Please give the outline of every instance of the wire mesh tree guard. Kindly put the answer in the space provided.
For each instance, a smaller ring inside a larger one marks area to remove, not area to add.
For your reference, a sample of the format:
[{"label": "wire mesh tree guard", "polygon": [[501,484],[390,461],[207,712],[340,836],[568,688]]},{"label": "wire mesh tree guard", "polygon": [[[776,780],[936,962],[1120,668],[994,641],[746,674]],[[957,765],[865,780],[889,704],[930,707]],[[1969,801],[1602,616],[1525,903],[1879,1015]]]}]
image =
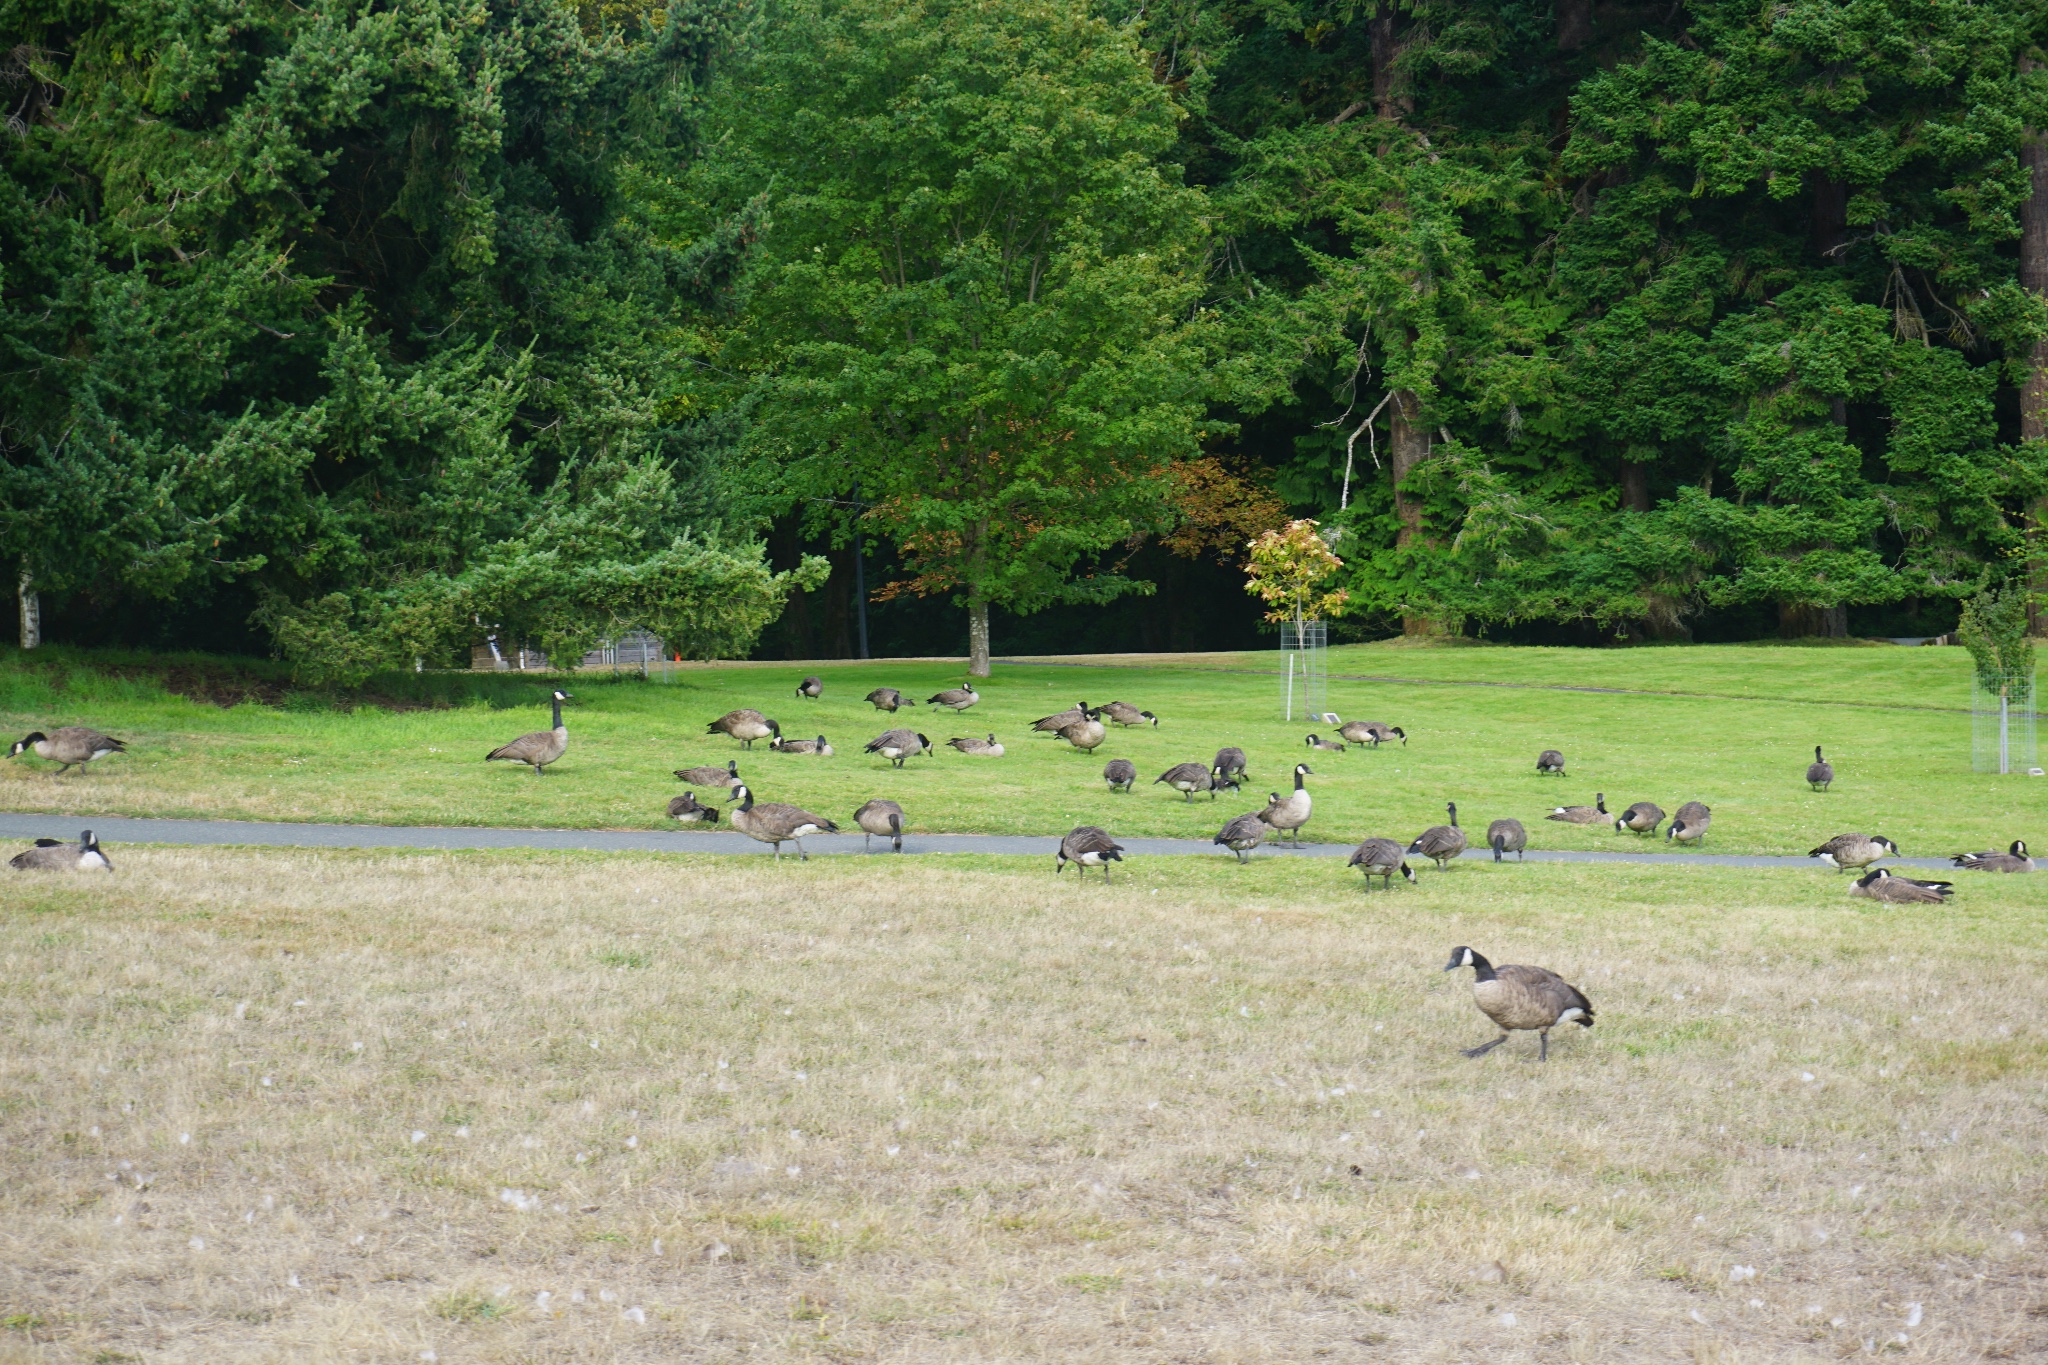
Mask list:
[{"label": "wire mesh tree guard", "polygon": [[1327,626],[1323,620],[1299,618],[1281,623],[1281,642],[1283,685],[1283,706],[1286,721],[1292,722],[1298,711],[1307,718],[1318,717],[1327,710]]},{"label": "wire mesh tree guard", "polygon": [[2037,764],[2037,738],[2034,671],[1972,674],[1972,768],[1978,773],[2026,772]]}]

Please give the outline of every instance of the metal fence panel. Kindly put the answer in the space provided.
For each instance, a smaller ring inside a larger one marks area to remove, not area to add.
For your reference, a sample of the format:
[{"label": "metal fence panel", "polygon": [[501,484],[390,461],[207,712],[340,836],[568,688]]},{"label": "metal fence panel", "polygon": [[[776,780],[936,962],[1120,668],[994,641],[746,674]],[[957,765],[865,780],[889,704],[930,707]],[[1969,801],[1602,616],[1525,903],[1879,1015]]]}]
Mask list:
[{"label": "metal fence panel", "polygon": [[1327,625],[1322,619],[1283,623],[1281,627],[1282,698],[1284,718],[1291,723],[1299,716],[1316,717],[1328,710],[1327,679]]},{"label": "metal fence panel", "polygon": [[1986,678],[1973,674],[1972,691],[1972,770],[1982,773],[2025,773],[2037,764],[2035,674],[2030,671]]}]

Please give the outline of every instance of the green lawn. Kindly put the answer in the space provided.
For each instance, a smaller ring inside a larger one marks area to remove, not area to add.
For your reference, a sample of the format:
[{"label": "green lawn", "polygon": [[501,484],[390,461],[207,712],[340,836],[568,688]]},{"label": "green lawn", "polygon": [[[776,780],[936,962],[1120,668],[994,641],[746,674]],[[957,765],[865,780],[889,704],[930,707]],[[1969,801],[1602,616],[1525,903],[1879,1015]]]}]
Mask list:
[{"label": "green lawn", "polygon": [[[960,718],[920,706],[891,720],[859,699],[878,684],[923,697],[963,676],[955,660],[682,668],[665,682],[587,674],[571,680],[570,753],[544,777],[480,760],[497,743],[546,724],[546,678],[445,679],[446,687],[487,686],[499,702],[405,711],[210,705],[81,669],[21,668],[19,655],[0,655],[0,722],[14,732],[85,722],[127,739],[134,749],[79,778],[27,757],[0,768],[0,803],[19,811],[569,827],[659,827],[675,768],[736,757],[760,799],[794,801],[843,822],[869,796],[898,798],[916,830],[1052,834],[1086,821],[1127,836],[1203,837],[1286,782],[1293,762],[1310,759],[1318,810],[1308,837],[1351,842],[1372,833],[1411,837],[1454,799],[1474,836],[1498,815],[1522,817],[1541,847],[1602,849],[1646,847],[1635,837],[1542,822],[1550,806],[1607,793],[1610,809],[1648,798],[1670,810],[1695,797],[1716,809],[1710,850],[1798,854],[1831,834],[1856,828],[1890,835],[1907,855],[1936,855],[2032,836],[2048,782],[1969,772],[1968,660],[1960,649],[1747,647],[1614,650],[1358,647],[1333,650],[1332,672],[1429,682],[1332,681],[1332,706],[1345,716],[1404,726],[1410,745],[1311,757],[1301,742],[1311,726],[1278,718],[1279,684],[1267,656],[1174,656],[1163,660],[999,664],[981,705]],[[1119,730],[1092,757],[1028,732],[1029,721],[1079,700],[1128,700],[1163,717],[1157,729]],[[1254,781],[1241,796],[1185,803],[1149,781],[1172,762],[1209,759],[1223,743],[1248,749]],[[708,720],[744,704],[767,710],[793,738],[825,733],[840,752],[827,760],[779,755],[703,733]],[[864,741],[900,722],[929,734],[939,752],[897,771],[859,752]],[[1801,777],[1815,743],[1825,744],[1840,776],[1832,793],[1810,793]],[[1098,775],[1109,757],[1130,757],[1142,773],[1136,795],[1109,795]],[[1010,748],[1003,759],[967,758],[943,746],[947,737],[992,732]],[[1539,778],[1532,760],[1546,746],[1568,754],[1567,779]],[[797,699],[795,681],[814,670],[827,680],[822,702]],[[1583,687],[1633,688],[1663,696],[1556,690]],[[1521,683],[1519,687],[1446,686],[1458,682]]]}]

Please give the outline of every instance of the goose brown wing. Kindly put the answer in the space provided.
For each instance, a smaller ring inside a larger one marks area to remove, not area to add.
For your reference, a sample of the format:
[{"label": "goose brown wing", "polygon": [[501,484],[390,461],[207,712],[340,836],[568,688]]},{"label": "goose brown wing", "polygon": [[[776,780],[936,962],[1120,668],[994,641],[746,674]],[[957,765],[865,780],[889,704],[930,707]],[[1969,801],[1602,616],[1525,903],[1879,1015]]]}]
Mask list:
[{"label": "goose brown wing", "polygon": [[1062,847],[1070,859],[1078,855],[1089,853],[1103,854],[1122,851],[1108,833],[1099,827],[1083,826],[1074,829],[1062,842]]},{"label": "goose brown wing", "polygon": [[1246,812],[1233,818],[1221,829],[1213,842],[1219,844],[1229,844],[1235,841],[1262,841],[1269,831],[1269,827],[1261,818],[1260,812]]},{"label": "goose brown wing", "polygon": [[1573,1008],[1580,1010],[1589,1025],[1594,1016],[1593,1008],[1582,992],[1555,973],[1540,967],[1517,965],[1508,965],[1495,968],[1496,976],[1549,1007],[1552,1020]]},{"label": "goose brown wing", "polygon": [[486,761],[499,760],[513,760],[523,762],[530,762],[546,753],[553,743],[554,737],[552,731],[538,731],[525,734],[501,746],[487,755]]},{"label": "goose brown wing", "polygon": [[1401,862],[1404,850],[1393,840],[1375,837],[1364,840],[1352,854],[1347,866],[1393,867]]}]

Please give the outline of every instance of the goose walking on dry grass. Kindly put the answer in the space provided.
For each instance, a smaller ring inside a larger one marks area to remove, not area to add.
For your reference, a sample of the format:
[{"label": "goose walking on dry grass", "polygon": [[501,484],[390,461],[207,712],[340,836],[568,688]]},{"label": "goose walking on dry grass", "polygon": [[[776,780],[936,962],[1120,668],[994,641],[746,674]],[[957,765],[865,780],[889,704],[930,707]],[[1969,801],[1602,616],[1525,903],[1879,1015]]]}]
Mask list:
[{"label": "goose walking on dry grass", "polygon": [[1616,832],[1631,832],[1641,835],[1653,835],[1664,820],[1664,810],[1652,802],[1643,801],[1631,804],[1614,822]]},{"label": "goose walking on dry grass", "polygon": [[1383,879],[1383,889],[1391,891],[1391,877],[1397,873],[1411,884],[1416,882],[1416,875],[1405,859],[1403,846],[1393,839],[1374,837],[1362,841],[1350,858],[1347,865],[1362,868],[1368,892],[1372,878],[1377,875]]},{"label": "goose walking on dry grass", "polygon": [[1538,1031],[1540,1039],[1539,1061],[1547,1061],[1548,1031],[1567,1022],[1590,1028],[1594,1025],[1594,1009],[1582,992],[1545,968],[1509,964],[1496,967],[1469,947],[1455,947],[1444,972],[1470,966],[1476,972],[1472,992],[1475,1003],[1502,1032],[1493,1041],[1462,1051],[1468,1059],[1482,1056],[1508,1041],[1511,1031]]},{"label": "goose walking on dry grass", "polygon": [[1951,862],[1959,869],[2001,873],[2032,873],[2036,865],[2029,855],[2026,841],[2015,839],[2005,852],[1987,851],[1954,855]]},{"label": "goose walking on dry grass", "polygon": [[814,834],[836,832],[837,826],[831,821],[787,803],[756,803],[749,788],[741,783],[732,789],[727,803],[739,803],[732,816],[733,826],[753,839],[773,845],[775,858],[779,862],[781,842],[794,842],[801,860],[808,861],[802,840]]},{"label": "goose walking on dry grass", "polygon": [[901,768],[906,758],[920,753],[929,756],[932,752],[931,741],[922,734],[906,729],[891,729],[864,746],[864,752],[879,755],[890,761],[894,767]]},{"label": "goose walking on dry grass", "polygon": [[864,832],[864,852],[871,852],[871,843],[874,836],[881,835],[891,839],[893,852],[901,853],[904,822],[904,814],[898,802],[876,797],[862,805],[854,814],[855,822]]},{"label": "goose walking on dry grass", "polygon": [[1812,790],[1828,791],[1835,776],[1833,765],[1824,759],[1821,746],[1815,746],[1815,761],[1806,769],[1806,778]]},{"label": "goose walking on dry grass", "polygon": [[1136,767],[1129,759],[1112,759],[1105,767],[1102,774],[1111,792],[1121,791],[1129,795],[1138,774]]},{"label": "goose walking on dry grass", "polygon": [[66,843],[45,837],[35,840],[35,846],[16,855],[8,861],[11,868],[28,871],[112,871],[111,864],[102,851],[92,830],[83,830],[76,843]]},{"label": "goose walking on dry grass", "polygon": [[1604,804],[1604,792],[1596,795],[1596,803],[1591,806],[1580,805],[1555,807],[1547,816],[1546,820],[1582,825],[1603,824],[1610,816]]},{"label": "goose walking on dry grass", "polygon": [[703,805],[698,800],[694,792],[686,792],[670,800],[667,806],[667,813],[670,818],[685,824],[703,824],[716,825],[721,815],[716,808]]},{"label": "goose walking on dry grass", "polygon": [[815,700],[822,696],[823,683],[820,677],[814,675],[805,677],[796,688],[796,693],[799,697]]},{"label": "goose walking on dry grass", "polygon": [[735,709],[707,725],[706,734],[724,733],[741,742],[743,748],[749,749],[756,740],[780,736],[779,724],[755,709]]},{"label": "goose walking on dry grass", "polygon": [[948,744],[963,754],[977,756],[1000,757],[1005,753],[1004,746],[997,741],[992,732],[985,739],[969,737],[948,739]]},{"label": "goose walking on dry grass", "polygon": [[1462,855],[1468,845],[1465,833],[1458,825],[1455,801],[1447,804],[1448,824],[1429,827],[1412,841],[1406,852],[1427,856],[1436,862],[1440,871],[1447,870],[1448,863]]},{"label": "goose walking on dry grass", "polygon": [[1254,811],[1236,816],[1223,827],[1214,838],[1213,843],[1225,846],[1235,853],[1241,864],[1247,862],[1249,852],[1260,846],[1274,830],[1262,817],[1262,813]]},{"label": "goose walking on dry grass", "polygon": [[65,726],[48,733],[33,731],[12,745],[9,756],[16,757],[26,751],[35,753],[38,757],[62,764],[54,776],[61,776],[75,765],[83,775],[90,762],[109,755],[126,751],[126,743],[85,726]]},{"label": "goose walking on dry grass", "polygon": [[1219,749],[1209,769],[1220,785],[1225,781],[1238,785],[1247,779],[1248,757],[1243,749],[1235,746],[1227,746]]},{"label": "goose walking on dry grass", "polygon": [[527,733],[487,754],[485,761],[508,761],[532,766],[536,776],[542,775],[546,766],[560,759],[566,751],[568,735],[562,716],[562,703],[570,697],[557,689],[553,693],[552,730]]},{"label": "goose walking on dry grass", "polygon": [[897,688],[879,687],[869,693],[864,699],[870,703],[878,710],[893,713],[903,706],[916,706],[914,699],[906,697]]},{"label": "goose walking on dry grass", "polygon": [[1191,802],[1194,792],[1208,791],[1214,801],[1217,789],[1228,786],[1235,790],[1235,783],[1215,778],[1210,770],[1195,762],[1184,762],[1171,767],[1154,780],[1153,785],[1165,784],[1182,793],[1186,801]]},{"label": "goose walking on dry grass", "polygon": [[1512,818],[1503,818],[1492,821],[1487,830],[1487,844],[1492,850],[1496,864],[1502,861],[1506,852],[1516,853],[1518,861],[1522,861],[1527,845],[1527,831],[1519,820]]},{"label": "goose walking on dry grass", "polygon": [[1105,882],[1110,879],[1109,863],[1121,861],[1123,850],[1101,827],[1079,826],[1063,839],[1056,855],[1056,875],[1070,862],[1076,865],[1083,880],[1087,867],[1098,866],[1103,869]]},{"label": "goose walking on dry grass", "polygon": [[1072,747],[1083,752],[1091,752],[1106,740],[1106,729],[1097,717],[1100,712],[1091,712],[1078,721],[1064,727],[1058,731],[1059,736],[1067,740]]},{"label": "goose walking on dry grass", "polygon": [[1883,836],[1869,836],[1859,833],[1845,833],[1833,837],[1809,852],[1808,856],[1847,872],[1866,867],[1882,858],[1898,855],[1897,845]]},{"label": "goose walking on dry grass", "polygon": [[1074,707],[1040,718],[1032,723],[1031,729],[1034,733],[1057,734],[1068,726],[1081,720],[1090,714],[1086,701],[1079,701]]},{"label": "goose walking on dry grass", "polygon": [[674,770],[674,776],[682,782],[694,786],[729,788],[740,781],[736,760],[730,760],[724,769],[713,765],[707,765],[678,770]]},{"label": "goose walking on dry grass", "polygon": [[1313,800],[1305,785],[1304,777],[1315,774],[1307,765],[1298,763],[1294,769],[1294,789],[1287,797],[1274,799],[1257,816],[1279,833],[1290,835],[1290,847],[1300,848],[1300,831],[1311,818],[1313,811]]},{"label": "goose walking on dry grass", "polygon": [[1565,759],[1561,751],[1554,749],[1546,749],[1540,753],[1536,761],[1536,769],[1539,774],[1554,774],[1560,776],[1565,775]]},{"label": "goose walking on dry grass", "polygon": [[1918,880],[1893,873],[1888,869],[1879,866],[1853,882],[1848,894],[1890,904],[1944,904],[1953,893],[1953,884],[1945,881]]},{"label": "goose walking on dry grass", "polygon": [[1140,709],[1122,701],[1112,701],[1099,711],[1117,725],[1128,727],[1148,724],[1155,727],[1159,724],[1159,718],[1152,712]]},{"label": "goose walking on dry grass", "polygon": [[978,703],[980,698],[971,681],[960,687],[943,690],[928,699],[928,704],[944,707],[958,712],[963,711]]},{"label": "goose walking on dry grass", "polygon": [[1666,832],[1667,842],[1698,844],[1703,840],[1711,824],[1711,809],[1704,803],[1695,800],[1687,802],[1679,808]]}]

